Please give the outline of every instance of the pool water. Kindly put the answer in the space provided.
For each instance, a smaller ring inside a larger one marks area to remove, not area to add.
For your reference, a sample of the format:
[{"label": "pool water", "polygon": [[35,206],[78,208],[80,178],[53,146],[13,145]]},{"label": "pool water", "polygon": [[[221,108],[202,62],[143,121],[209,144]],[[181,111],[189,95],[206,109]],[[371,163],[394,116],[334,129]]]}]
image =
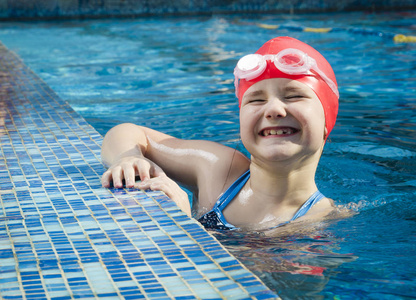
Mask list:
[{"label": "pool water", "polygon": [[[265,41],[279,35],[289,35],[307,42],[322,52],[332,65],[337,76],[340,93],[340,110],[338,120],[326,146],[317,174],[317,184],[324,194],[335,199],[336,204],[353,209],[357,214],[345,219],[324,221],[308,231],[288,232],[283,228],[272,237],[240,232],[213,233],[236,256],[284,299],[410,299],[416,297],[416,53],[416,44],[393,42],[393,34],[416,35],[415,12],[378,14],[352,13],[292,15],[214,16],[210,17],[49,22],[1,23],[0,40],[10,49],[14,51],[65,100],[102,134],[117,123],[130,122],[154,128],[181,138],[208,139],[242,149],[239,139],[237,102],[234,96],[232,71],[238,58],[254,51]],[[337,29],[324,33],[302,31],[304,27]]]}]

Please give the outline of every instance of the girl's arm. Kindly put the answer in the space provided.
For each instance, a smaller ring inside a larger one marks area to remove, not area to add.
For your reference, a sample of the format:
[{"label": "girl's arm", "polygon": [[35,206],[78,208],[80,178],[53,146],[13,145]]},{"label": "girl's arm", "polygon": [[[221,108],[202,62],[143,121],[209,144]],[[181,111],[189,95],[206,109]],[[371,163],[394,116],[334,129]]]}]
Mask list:
[{"label": "girl's arm", "polygon": [[171,178],[190,188],[197,188],[201,182],[206,182],[206,178],[214,178],[220,181],[225,179],[220,175],[226,175],[230,167],[231,159],[234,155],[234,149],[219,144],[214,142],[197,140],[182,140],[148,128],[126,123],[112,128],[106,135],[103,142],[101,154],[102,160],[109,168],[104,174],[102,180],[103,186],[108,187],[112,180],[115,187],[122,187],[123,178],[127,187],[133,187],[135,182],[135,176],[140,176],[141,181],[166,174]]},{"label": "girl's arm", "polygon": [[[211,207],[220,193],[248,168],[249,160],[242,154],[236,150],[214,142],[197,140],[182,140],[148,128],[126,123],[112,128],[106,135],[103,142],[101,155],[103,162],[110,168],[102,175],[102,183],[104,187],[109,187],[112,181],[115,188],[122,188],[124,179],[126,187],[135,187],[135,177],[139,176],[142,182],[155,178],[162,178],[166,176],[183,185],[196,195],[201,205],[205,207]],[[165,187],[172,186],[169,182]]]}]

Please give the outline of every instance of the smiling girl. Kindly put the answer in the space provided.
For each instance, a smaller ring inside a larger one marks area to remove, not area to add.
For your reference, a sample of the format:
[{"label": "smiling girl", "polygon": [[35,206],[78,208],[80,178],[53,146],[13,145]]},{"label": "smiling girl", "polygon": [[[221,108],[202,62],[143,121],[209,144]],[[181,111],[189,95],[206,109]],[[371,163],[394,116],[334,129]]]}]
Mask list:
[{"label": "smiling girl", "polygon": [[[334,72],[323,56],[310,46],[290,37],[278,37],[267,42],[254,54],[247,55],[240,59],[234,71],[236,92],[240,107],[240,131],[242,143],[251,155],[251,160],[234,149],[213,142],[196,140],[181,140],[154,130],[132,124],[121,124],[110,130],[105,137],[102,146],[102,160],[109,168],[102,176],[103,187],[109,187],[111,183],[117,188],[123,187],[123,179],[127,188],[151,189],[164,191],[186,213],[195,217],[207,228],[226,230],[232,229],[265,230],[278,227],[297,220],[320,220],[333,210],[333,202],[320,193],[315,183],[315,173],[325,142],[335,123],[338,110],[338,92]],[[187,195],[176,182],[188,188],[193,194],[192,214]],[[135,182],[136,175],[140,177],[141,182]]]}]

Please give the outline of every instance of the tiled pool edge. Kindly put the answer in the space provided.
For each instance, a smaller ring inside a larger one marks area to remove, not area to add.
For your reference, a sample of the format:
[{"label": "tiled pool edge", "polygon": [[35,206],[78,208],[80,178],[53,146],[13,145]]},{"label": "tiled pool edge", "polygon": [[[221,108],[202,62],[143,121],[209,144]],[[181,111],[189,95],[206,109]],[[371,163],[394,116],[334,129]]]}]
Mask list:
[{"label": "tiled pool edge", "polygon": [[195,221],[187,218],[164,194],[131,190],[110,190],[101,188],[99,179],[105,167],[100,162],[100,146],[102,138],[90,125],[62,100],[12,52],[7,49],[0,42],[0,247],[0,299],[73,299],[77,298],[172,299],[278,299],[275,294],[225,250],[223,246]]}]

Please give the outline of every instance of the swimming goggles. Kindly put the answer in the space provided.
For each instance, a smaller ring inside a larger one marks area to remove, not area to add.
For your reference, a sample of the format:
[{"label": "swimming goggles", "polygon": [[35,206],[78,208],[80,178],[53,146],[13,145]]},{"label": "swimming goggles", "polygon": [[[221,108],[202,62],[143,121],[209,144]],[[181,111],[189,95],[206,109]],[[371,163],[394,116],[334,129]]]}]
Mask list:
[{"label": "swimming goggles", "polygon": [[234,70],[236,92],[238,89],[238,79],[244,79],[248,81],[259,77],[267,69],[267,60],[272,61],[277,69],[286,74],[293,75],[316,75],[310,71],[313,71],[319,75],[331,89],[338,98],[339,94],[336,84],[322,71],[318,67],[315,59],[309,56],[301,50],[290,48],[281,51],[275,55],[271,55],[249,54],[241,58],[238,62]]}]

